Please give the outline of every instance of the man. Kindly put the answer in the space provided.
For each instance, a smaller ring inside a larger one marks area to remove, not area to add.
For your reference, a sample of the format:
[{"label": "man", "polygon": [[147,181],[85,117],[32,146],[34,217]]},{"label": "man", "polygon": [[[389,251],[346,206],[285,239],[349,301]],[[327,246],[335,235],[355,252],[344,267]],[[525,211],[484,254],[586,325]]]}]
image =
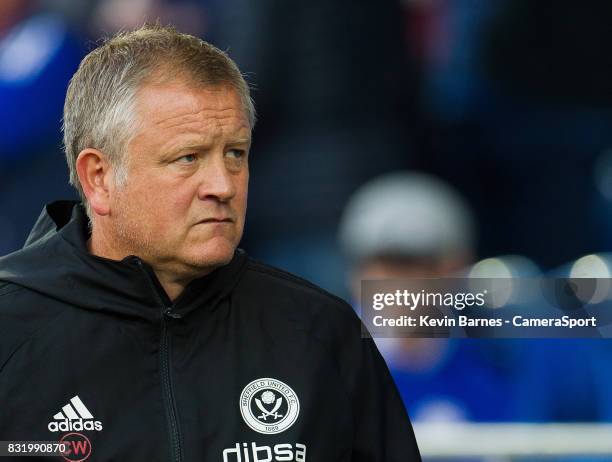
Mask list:
[{"label": "man", "polygon": [[[424,278],[451,278],[461,276],[473,262],[477,240],[475,218],[469,205],[453,187],[437,177],[414,171],[397,171],[375,178],[357,190],[348,203],[342,217],[339,236],[341,245],[351,263],[350,284],[355,302],[360,300],[361,280],[404,280]],[[406,338],[399,334],[394,338],[377,338],[376,342],[386,360],[406,406],[410,409],[413,421],[501,421],[516,418],[516,403],[513,399],[516,368],[512,368],[509,356],[510,348],[488,339]]]},{"label": "man", "polygon": [[394,384],[371,339],[361,339],[359,321],[347,304],[301,279],[253,261],[236,248],[242,235],[247,198],[248,154],[255,115],[248,88],[235,64],[222,52],[199,39],[159,26],[149,26],[113,38],[86,56],[70,84],[65,104],[64,138],[71,179],[86,206],[59,201],[46,207],[22,250],[0,260],[0,440],[64,440],[72,443],[72,456],[88,447],[91,460],[178,461],[407,461],[420,460],[413,432]]}]

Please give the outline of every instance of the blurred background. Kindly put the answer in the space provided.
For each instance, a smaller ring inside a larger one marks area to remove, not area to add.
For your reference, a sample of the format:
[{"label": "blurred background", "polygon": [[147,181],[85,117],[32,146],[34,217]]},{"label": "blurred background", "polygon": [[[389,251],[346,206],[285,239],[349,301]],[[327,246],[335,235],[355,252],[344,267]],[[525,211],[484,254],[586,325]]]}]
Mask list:
[{"label": "blurred background", "polygon": [[[610,278],[612,239],[612,55],[605,45],[612,43],[612,3],[608,0],[383,0],[0,0],[0,256],[20,248],[45,202],[76,196],[69,186],[59,133],[66,86],[82,57],[103,37],[156,19],[199,36],[228,51],[251,83],[259,117],[252,148],[250,202],[243,247],[254,257],[305,277],[359,306],[359,281],[366,278],[439,277],[466,274],[494,277],[575,276]],[[591,460],[600,442],[601,460],[612,460],[612,432],[605,424],[612,421],[612,343],[608,340],[503,340],[387,339],[378,342],[415,424],[425,459],[524,460],[548,454],[549,460]],[[497,443],[487,450],[486,430]]]}]

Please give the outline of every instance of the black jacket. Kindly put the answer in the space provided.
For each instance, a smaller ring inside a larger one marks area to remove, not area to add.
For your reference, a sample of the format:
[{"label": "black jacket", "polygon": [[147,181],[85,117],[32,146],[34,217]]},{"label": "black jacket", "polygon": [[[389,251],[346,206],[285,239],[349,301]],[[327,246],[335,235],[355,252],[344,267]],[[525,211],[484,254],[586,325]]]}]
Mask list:
[{"label": "black jacket", "polygon": [[90,461],[318,461],[420,461],[413,430],[388,371],[372,340],[361,336],[361,324],[351,308],[343,301],[296,277],[253,261],[238,249],[231,263],[190,284],[174,303],[169,300],[149,266],[135,256],[116,261],[93,256],[86,251],[87,223],[81,206],[68,202],[56,202],[45,208],[23,249],[0,259],[0,440],[58,441],[66,433],[80,433],[68,439],[86,438],[91,446]]}]

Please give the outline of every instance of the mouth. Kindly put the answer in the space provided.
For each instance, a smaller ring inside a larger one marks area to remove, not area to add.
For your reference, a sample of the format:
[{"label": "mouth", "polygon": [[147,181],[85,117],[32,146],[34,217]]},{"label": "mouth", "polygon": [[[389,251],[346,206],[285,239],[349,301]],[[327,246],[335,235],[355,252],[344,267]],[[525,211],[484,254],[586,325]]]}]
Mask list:
[{"label": "mouth", "polygon": [[226,223],[233,223],[234,221],[233,219],[220,217],[221,218],[207,218],[200,221],[196,224],[207,224]]}]

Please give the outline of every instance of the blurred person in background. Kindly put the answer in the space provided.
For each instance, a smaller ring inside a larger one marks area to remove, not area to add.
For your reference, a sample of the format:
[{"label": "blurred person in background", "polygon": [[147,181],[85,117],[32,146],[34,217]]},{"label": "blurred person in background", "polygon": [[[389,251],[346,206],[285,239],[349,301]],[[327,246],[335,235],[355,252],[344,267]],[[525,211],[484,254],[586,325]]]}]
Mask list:
[{"label": "blurred person in background", "polygon": [[0,3],[0,100],[2,107],[0,114],[0,161],[17,160],[26,156],[35,156],[40,154],[40,149],[47,149],[58,141],[58,130],[60,126],[64,92],[70,77],[78,65],[82,54],[82,49],[68,24],[62,16],[41,6],[34,0],[9,0]]},{"label": "blurred person in background", "polygon": [[[453,188],[438,178],[415,172],[397,172],[379,177],[365,184],[352,196],[345,209],[340,226],[340,243],[351,263],[350,286],[356,304],[360,299],[360,285],[362,280],[423,278],[440,278],[458,276],[463,269],[473,261],[476,238],[472,213],[469,207]],[[512,371],[503,355],[495,348],[492,341],[474,339],[378,338],[377,343],[388,364],[412,418],[418,421],[499,421],[509,419],[512,415],[511,399]]]},{"label": "blurred person in background", "polygon": [[73,194],[67,182],[67,173],[60,149],[61,143],[60,129],[64,96],[70,77],[75,71],[82,56],[83,50],[65,18],[34,0],[1,0],[0,5],[0,229],[0,255],[13,251],[24,243],[22,238],[32,224],[32,217],[42,204],[59,196],[72,198]]}]

